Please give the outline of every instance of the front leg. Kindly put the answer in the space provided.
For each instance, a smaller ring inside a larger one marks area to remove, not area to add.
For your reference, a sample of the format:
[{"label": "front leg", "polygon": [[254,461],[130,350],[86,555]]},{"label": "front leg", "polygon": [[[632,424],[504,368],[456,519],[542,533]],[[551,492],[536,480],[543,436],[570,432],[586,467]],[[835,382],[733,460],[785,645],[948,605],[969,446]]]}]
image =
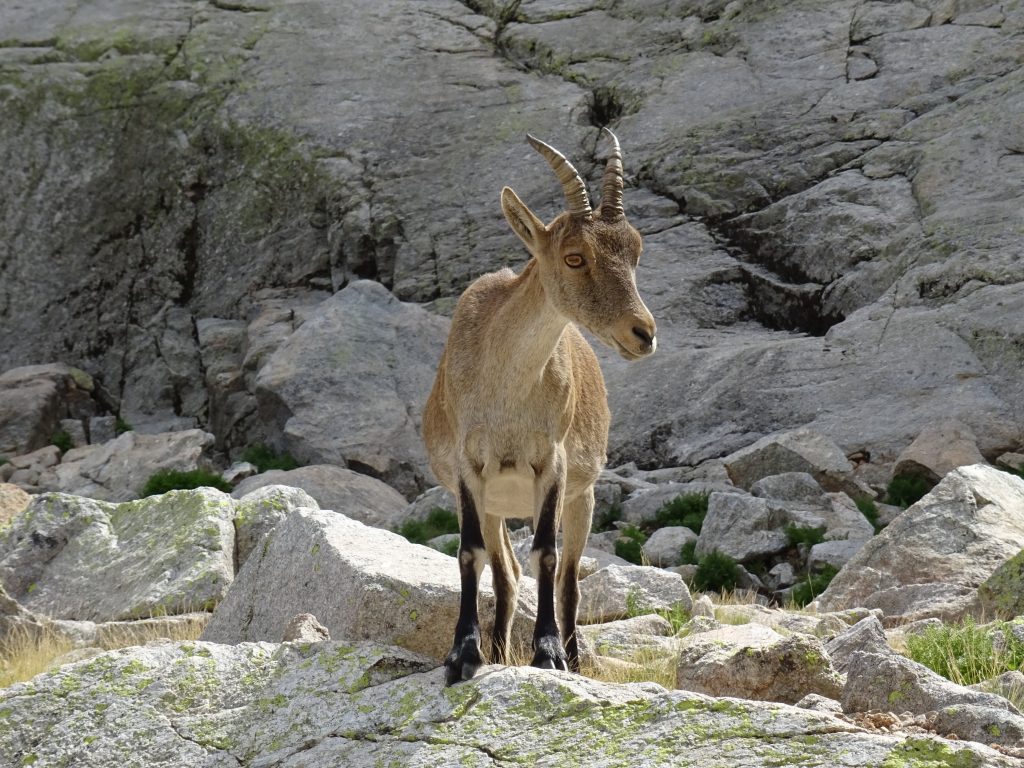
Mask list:
[{"label": "front leg", "polygon": [[459,619],[456,626],[453,646],[444,663],[447,686],[473,677],[482,664],[481,643],[477,600],[479,579],[486,556],[477,506],[465,483],[460,481],[459,507],[460,511],[460,546],[458,556],[461,581],[461,598]]},{"label": "front leg", "polygon": [[557,480],[547,493],[538,516],[531,554],[532,565],[538,582],[538,611],[533,641],[534,655],[531,665],[539,668],[569,670],[567,657],[563,648],[555,615],[554,590],[557,562],[556,536],[558,528],[561,499],[561,488]]}]

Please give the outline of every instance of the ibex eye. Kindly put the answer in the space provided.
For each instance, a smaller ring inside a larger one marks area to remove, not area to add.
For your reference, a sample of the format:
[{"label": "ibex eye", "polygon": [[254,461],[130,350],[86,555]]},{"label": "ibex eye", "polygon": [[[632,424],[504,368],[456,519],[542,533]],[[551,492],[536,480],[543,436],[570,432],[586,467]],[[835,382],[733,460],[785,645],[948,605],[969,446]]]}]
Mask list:
[{"label": "ibex eye", "polygon": [[564,258],[565,263],[572,268],[578,268],[583,266],[585,262],[583,256],[579,254],[567,254]]}]

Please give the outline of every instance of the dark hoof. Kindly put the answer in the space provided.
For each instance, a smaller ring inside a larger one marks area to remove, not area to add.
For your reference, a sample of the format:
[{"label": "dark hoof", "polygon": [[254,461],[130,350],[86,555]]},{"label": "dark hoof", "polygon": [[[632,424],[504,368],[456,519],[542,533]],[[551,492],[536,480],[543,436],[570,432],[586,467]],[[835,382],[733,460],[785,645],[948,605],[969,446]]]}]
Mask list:
[{"label": "dark hoof", "polygon": [[543,669],[555,669],[569,672],[568,660],[559,638],[552,636],[547,636],[535,641],[535,653],[531,665]]},{"label": "dark hoof", "polygon": [[456,683],[473,678],[482,664],[482,658],[479,646],[479,640],[475,637],[467,637],[455,645],[444,661],[446,686],[450,686]]}]

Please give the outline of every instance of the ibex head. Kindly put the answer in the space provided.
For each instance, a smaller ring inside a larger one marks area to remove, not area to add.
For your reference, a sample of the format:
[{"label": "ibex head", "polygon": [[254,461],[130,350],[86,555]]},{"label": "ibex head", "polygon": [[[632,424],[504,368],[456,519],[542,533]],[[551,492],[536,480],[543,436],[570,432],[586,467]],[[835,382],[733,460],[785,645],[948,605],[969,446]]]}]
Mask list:
[{"label": "ibex head", "polygon": [[623,207],[623,173],[619,142],[611,131],[604,129],[614,145],[603,175],[601,204],[595,213],[591,208],[585,184],[576,170],[559,151],[529,135],[528,141],[549,163],[561,182],[570,208],[545,226],[508,186],[502,190],[501,201],[504,214],[511,227],[537,260],[544,289],[552,305],[567,318],[585,327],[629,361],[654,353],[656,346],[656,325],[653,317],[639,296],[635,282],[635,271],[642,248],[641,234],[626,220]]}]

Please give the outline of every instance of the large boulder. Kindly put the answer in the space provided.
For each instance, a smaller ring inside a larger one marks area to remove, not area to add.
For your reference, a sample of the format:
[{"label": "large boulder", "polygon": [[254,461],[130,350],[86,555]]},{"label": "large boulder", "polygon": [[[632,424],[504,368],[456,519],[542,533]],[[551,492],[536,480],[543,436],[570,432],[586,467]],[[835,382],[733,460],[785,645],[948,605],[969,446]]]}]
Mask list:
[{"label": "large boulder", "polygon": [[[373,528],[335,512],[299,508],[290,514],[264,540],[264,544],[246,560],[225,600],[218,607],[202,638],[208,641],[226,643],[279,639],[285,626],[298,613],[313,613],[334,637],[392,643],[441,660],[450,649],[460,604],[461,586],[457,561],[426,546],[411,544],[396,533]],[[536,583],[523,576],[514,626],[513,642],[529,648],[536,602]],[[480,583],[480,615],[482,627],[487,631],[493,621],[494,595],[486,572]],[[490,643],[485,641],[484,653],[489,653]]]},{"label": "large boulder", "polygon": [[310,463],[349,465],[373,474],[412,496],[429,486],[430,473],[419,431],[422,408],[428,397],[447,334],[448,321],[417,306],[400,302],[379,283],[359,280],[324,302],[310,318],[270,356],[257,377],[257,391],[263,416],[281,427],[288,450],[299,459]]},{"label": "large boulder", "polygon": [[259,488],[273,485],[288,486],[302,489],[315,500],[319,508],[333,510],[371,526],[390,529],[396,528],[405,518],[405,513],[408,503],[402,495],[386,484],[369,476],[341,467],[329,465],[313,465],[290,470],[271,470],[243,480],[235,488],[231,494],[236,498],[242,498]]},{"label": "large boulder", "polygon": [[910,764],[1011,768],[1017,760],[977,743],[865,730],[831,715],[770,703],[722,699],[650,685],[617,685],[525,667],[487,667],[474,679],[447,689],[432,660],[398,648],[342,640],[326,642],[215,644],[205,642],[153,645],[115,651],[58,670],[0,692],[7,727],[0,741],[0,762],[7,764],[72,764],[86,768],[107,768],[112,765],[176,768],[242,764],[320,768],[342,765],[361,768],[384,764],[424,768],[449,765],[486,766],[526,759],[536,765],[732,765],[741,754],[744,767],[765,768],[775,765],[832,764],[838,754],[847,768]]},{"label": "large boulder", "polygon": [[898,517],[854,556],[818,598],[821,611],[858,607],[882,608],[886,616],[908,621],[929,617],[955,620],[981,611],[978,589],[1001,565],[1024,549],[1024,480],[985,465],[972,465],[951,471],[934,490]]},{"label": "large boulder", "polygon": [[742,488],[749,489],[758,481],[767,477],[784,473],[808,473],[826,490],[842,490],[847,481],[845,476],[852,473],[853,467],[839,447],[828,436],[806,429],[802,429],[766,437],[724,458],[725,467],[733,483]]},{"label": "large boulder", "polygon": [[45,490],[116,502],[132,500],[140,497],[148,479],[159,471],[190,471],[208,466],[208,452],[214,445],[214,436],[202,430],[192,429],[158,434],[145,434],[133,431],[125,432],[110,442],[73,449],[64,454],[62,461],[40,476],[38,483]]},{"label": "large boulder", "polygon": [[29,609],[52,618],[100,621],[131,619],[212,609],[224,596],[234,576],[234,504],[231,498],[211,488],[172,492],[156,497],[118,504],[59,494],[45,494],[34,498],[28,509],[0,534],[0,579],[10,596]]},{"label": "large boulder", "polygon": [[860,651],[852,654],[847,662],[847,682],[842,692],[843,712],[891,711],[921,714],[956,705],[975,705],[994,708],[1016,715],[1020,719],[1020,714],[1008,700],[997,694],[974,690],[952,683],[921,664],[894,653],[872,653],[868,651]]},{"label": "large boulder", "polygon": [[1024,616],[1024,548],[1021,551],[998,567],[979,587],[979,596],[983,613],[987,616]]},{"label": "large boulder", "polygon": [[259,547],[271,530],[288,517],[294,509],[301,507],[312,509],[319,509],[317,501],[302,489],[284,485],[264,485],[241,496],[236,504],[235,525],[235,571],[240,570],[251,553]]},{"label": "large boulder", "polygon": [[686,637],[679,643],[680,653],[677,668],[676,683],[679,688],[712,695],[782,702],[794,704],[808,694],[815,693],[831,698],[838,698],[842,689],[842,680],[832,666],[820,640],[804,634],[794,634],[786,637],[758,623],[727,627]]},{"label": "large boulder", "polygon": [[949,472],[961,466],[984,464],[985,460],[977,446],[977,438],[966,425],[956,421],[943,421],[925,428],[905,450],[899,455],[893,469],[893,475],[906,475],[920,477],[935,484]]},{"label": "large boulder", "polygon": [[688,612],[692,606],[692,598],[685,583],[678,574],[652,567],[629,565],[608,565],[580,581],[579,623],[599,623],[621,619],[638,612],[644,613],[659,610]]}]

